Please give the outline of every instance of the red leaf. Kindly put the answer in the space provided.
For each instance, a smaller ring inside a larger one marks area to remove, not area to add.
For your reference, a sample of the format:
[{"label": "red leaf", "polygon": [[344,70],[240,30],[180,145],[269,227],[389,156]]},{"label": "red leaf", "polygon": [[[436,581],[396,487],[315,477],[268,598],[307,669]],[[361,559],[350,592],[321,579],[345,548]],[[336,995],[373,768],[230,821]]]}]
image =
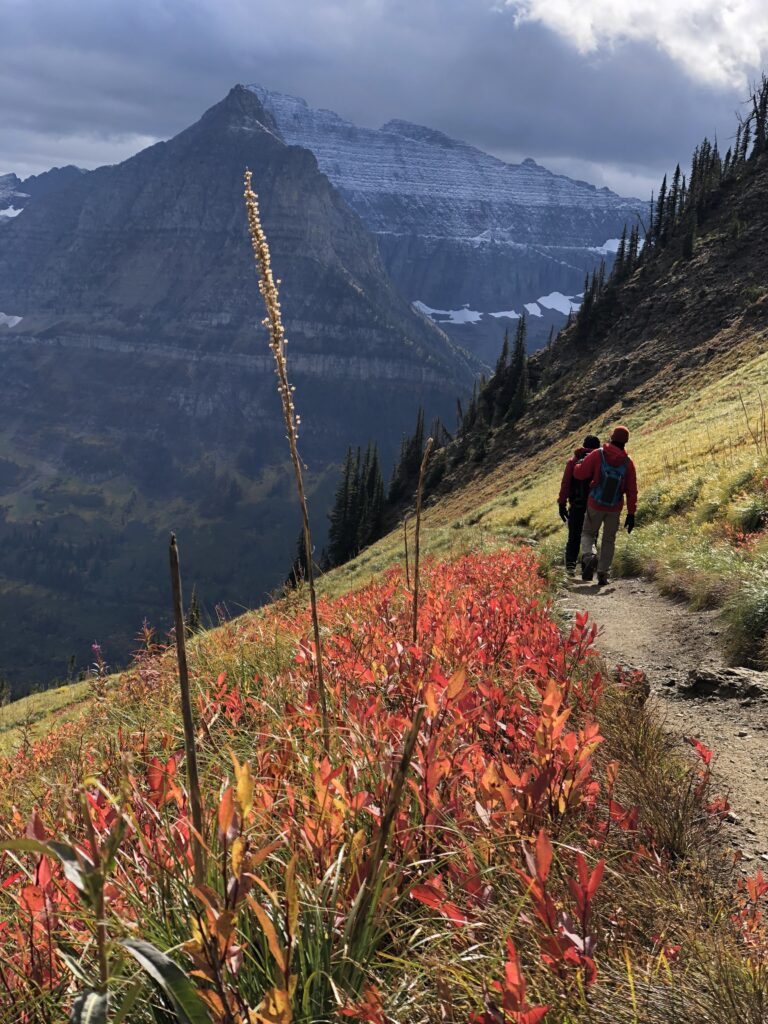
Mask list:
[{"label": "red leaf", "polygon": [[542,884],[546,882],[551,866],[553,855],[552,847],[549,839],[544,829],[539,832],[536,843],[536,865],[537,877]]},{"label": "red leaf", "polygon": [[470,922],[458,906],[448,900],[435,884],[429,883],[422,885],[417,885],[412,888],[410,893],[411,897],[442,914],[457,926],[465,926]]},{"label": "red leaf", "polygon": [[702,743],[694,738],[689,738],[688,741],[702,760],[705,765],[709,765],[713,756],[713,752]]}]

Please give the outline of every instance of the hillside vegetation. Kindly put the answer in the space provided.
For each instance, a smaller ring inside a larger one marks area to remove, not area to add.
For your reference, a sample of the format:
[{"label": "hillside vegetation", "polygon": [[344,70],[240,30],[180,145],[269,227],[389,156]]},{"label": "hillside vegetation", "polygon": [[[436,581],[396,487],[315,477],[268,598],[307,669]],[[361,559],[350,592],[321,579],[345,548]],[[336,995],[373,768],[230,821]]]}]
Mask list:
[{"label": "hillside vegetation", "polygon": [[712,837],[727,805],[710,794],[709,752],[698,744],[699,758],[684,756],[643,708],[640,678],[605,675],[592,647],[594,631],[583,618],[561,634],[532,553],[499,551],[431,564],[426,575],[416,643],[411,640],[411,593],[398,569],[353,594],[321,603],[326,679],[332,710],[331,750],[325,756],[315,688],[310,616],[300,595],[191,641],[204,811],[205,877],[195,883],[173,659],[150,645],[132,670],[115,681],[95,679],[86,713],[5,762],[0,805],[9,837],[0,874],[2,1007],[7,1021],[120,1020],[142,1022],[439,1021],[715,1021],[764,1019],[767,942],[760,911],[763,878],[733,884]]}]

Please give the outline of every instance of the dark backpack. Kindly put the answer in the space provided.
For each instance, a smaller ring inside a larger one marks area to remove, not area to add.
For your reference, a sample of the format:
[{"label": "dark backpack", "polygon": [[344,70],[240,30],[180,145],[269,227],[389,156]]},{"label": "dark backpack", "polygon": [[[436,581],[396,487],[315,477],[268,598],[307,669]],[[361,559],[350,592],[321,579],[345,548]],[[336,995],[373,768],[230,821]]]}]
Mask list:
[{"label": "dark backpack", "polygon": [[630,457],[625,455],[624,459],[619,465],[615,466],[609,464],[601,448],[601,474],[597,485],[590,490],[589,495],[598,505],[611,509],[618,507],[622,499],[624,478]]},{"label": "dark backpack", "polygon": [[[581,508],[586,506],[590,490],[590,479],[580,480],[572,475],[570,484],[569,499],[572,506]],[[574,466],[581,465],[586,457],[586,454],[574,462]]]}]

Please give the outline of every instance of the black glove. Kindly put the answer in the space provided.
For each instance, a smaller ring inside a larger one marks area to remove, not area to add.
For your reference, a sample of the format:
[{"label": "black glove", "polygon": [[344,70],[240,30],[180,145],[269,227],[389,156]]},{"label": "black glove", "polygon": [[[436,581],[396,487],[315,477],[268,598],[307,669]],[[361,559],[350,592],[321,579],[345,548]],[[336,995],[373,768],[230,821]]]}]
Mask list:
[{"label": "black glove", "polygon": [[560,517],[563,522],[567,522],[569,518],[569,515],[566,504],[558,504],[559,513]]},{"label": "black glove", "polygon": [[625,524],[625,528],[628,534],[631,534],[635,526],[635,515],[632,513],[628,513],[626,517]]}]

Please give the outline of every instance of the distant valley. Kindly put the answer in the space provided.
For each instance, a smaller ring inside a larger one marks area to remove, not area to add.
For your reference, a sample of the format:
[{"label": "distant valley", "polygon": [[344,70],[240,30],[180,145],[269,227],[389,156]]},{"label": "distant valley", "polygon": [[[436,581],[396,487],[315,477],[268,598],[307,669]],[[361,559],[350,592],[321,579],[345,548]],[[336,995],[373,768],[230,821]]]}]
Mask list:
[{"label": "distant valley", "polygon": [[191,127],[117,165],[87,172],[67,166],[29,178],[0,175],[0,579],[0,675],[9,678],[16,692],[82,671],[97,640],[111,664],[123,664],[145,616],[162,631],[168,624],[165,546],[170,528],[179,532],[188,589],[195,583],[210,618],[259,604],[284,579],[294,552],[298,527],[271,364],[242,206],[242,171],[250,165],[259,188],[287,323],[290,367],[305,428],[302,443],[319,546],[324,540],[326,516],[346,447],[378,440],[384,467],[391,466],[404,433],[412,429],[419,405],[454,427],[456,404],[498,352],[504,331],[525,310],[534,348],[577,307],[585,273],[612,255],[613,240],[636,215],[638,203],[553,174],[530,161],[512,166],[425,128],[394,121],[380,130],[357,129],[335,115],[261,89],[238,86]]}]

